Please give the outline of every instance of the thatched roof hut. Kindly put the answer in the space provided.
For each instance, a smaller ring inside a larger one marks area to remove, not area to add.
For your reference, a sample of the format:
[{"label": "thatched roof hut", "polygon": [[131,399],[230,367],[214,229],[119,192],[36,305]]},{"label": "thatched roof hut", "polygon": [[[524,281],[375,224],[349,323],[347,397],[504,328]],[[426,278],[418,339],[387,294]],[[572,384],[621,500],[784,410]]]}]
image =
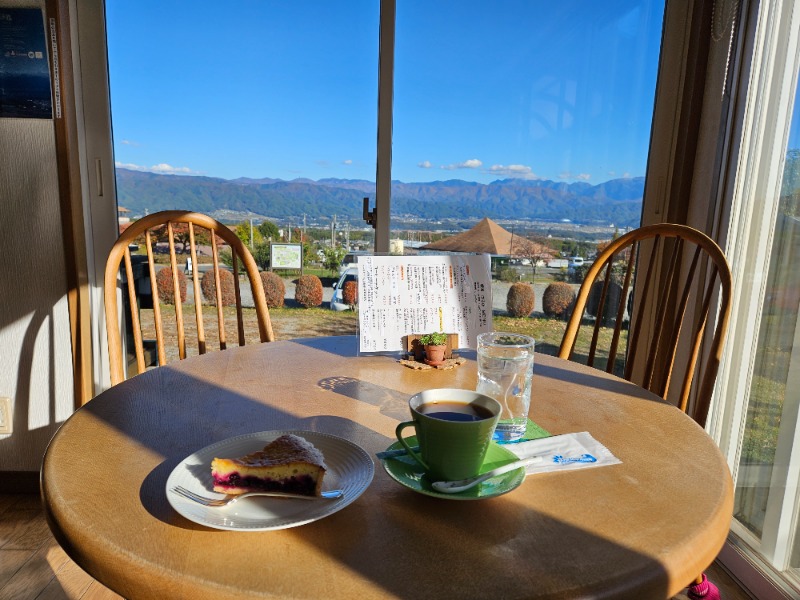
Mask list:
[{"label": "thatched roof hut", "polygon": [[494,256],[537,258],[547,259],[555,255],[555,251],[545,245],[530,241],[520,236],[516,236],[487,217],[482,220],[471,229],[467,231],[421,247],[420,250],[433,251],[479,253],[487,253]]}]

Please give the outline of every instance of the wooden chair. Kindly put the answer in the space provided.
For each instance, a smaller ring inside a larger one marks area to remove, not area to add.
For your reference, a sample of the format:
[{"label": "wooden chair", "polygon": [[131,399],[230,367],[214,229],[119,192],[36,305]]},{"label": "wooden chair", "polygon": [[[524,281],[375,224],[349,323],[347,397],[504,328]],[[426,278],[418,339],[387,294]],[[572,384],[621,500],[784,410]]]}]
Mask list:
[{"label": "wooden chair", "polygon": [[[213,276],[216,296],[216,324],[218,328],[219,350],[225,349],[228,343],[223,306],[223,286],[220,282],[220,274],[225,268],[220,262],[219,247],[220,239],[230,247],[233,259],[235,306],[238,345],[245,345],[244,323],[239,278],[241,265],[250,282],[258,324],[258,334],[261,342],[273,341],[274,337],[261,279],[257,266],[250,252],[233,231],[209,216],[200,213],[173,210],[155,213],[134,222],[122,233],[111,249],[106,265],[104,292],[111,381],[113,386],[125,379],[127,359],[122,346],[118,300],[118,287],[122,287],[128,301],[130,325],[138,373],[144,372],[146,364],[137,290],[137,281],[134,276],[130,245],[144,233],[146,249],[146,260],[153,302],[153,316],[158,365],[166,365],[165,330],[160,308],[154,256],[155,251],[154,242],[165,237],[169,255],[169,267],[171,273],[173,298],[180,298],[179,271],[184,269],[183,264],[179,267],[176,251],[176,237],[180,238],[184,253],[188,244],[189,251],[186,269],[191,263],[191,277],[195,302],[195,315],[198,350],[203,355],[208,349],[203,318],[201,279],[198,259],[197,238],[205,230],[210,239],[212,263],[204,277]],[[175,301],[175,327],[178,355],[181,360],[186,357],[186,332],[181,301]],[[124,262],[123,278],[119,273]]]},{"label": "wooden chair", "polygon": [[[605,371],[614,372],[674,403],[682,410],[689,413],[701,426],[705,424],[729,321],[732,280],[727,260],[718,245],[703,233],[688,226],[672,224],[655,224],[634,230],[613,241],[601,252],[588,271],[579,292],[559,350],[559,358],[572,359],[581,325],[592,325],[592,333],[586,363],[592,367],[601,356],[600,347],[607,348]],[[717,290],[719,290],[719,312],[705,364],[698,366],[701,347]],[[687,409],[695,376],[699,382],[692,412]],[[587,306],[591,306],[595,319],[584,319]],[[636,298],[637,313],[633,316],[633,291]],[[627,348],[620,349],[623,334],[627,339]],[[671,384],[680,382],[680,388],[671,391]],[[600,344],[601,337],[609,338],[608,345]],[[635,272],[635,290],[631,290]],[[620,361],[625,365],[619,373]]]},{"label": "wooden chair", "polygon": [[[581,325],[587,324],[584,318],[588,305],[592,305],[593,323],[587,358],[587,365],[595,366],[602,329],[609,326],[612,330],[607,348],[605,370],[610,373],[618,371],[617,356],[623,331],[627,334],[627,348],[622,350],[623,358],[622,376],[668,400],[672,398],[682,411],[688,412],[690,394],[695,375],[700,383],[690,415],[704,428],[729,322],[732,281],[730,269],[723,252],[715,242],[703,233],[688,226],[673,224],[655,224],[636,229],[611,242],[599,255],[589,269],[580,289],[559,350],[559,358],[572,359]],[[689,599],[720,600],[719,589],[701,573],[687,589]],[[698,367],[698,359],[717,290],[719,290],[719,310],[706,364]],[[674,378],[682,383],[676,395],[669,396]],[[639,307],[634,316],[633,305]]]}]

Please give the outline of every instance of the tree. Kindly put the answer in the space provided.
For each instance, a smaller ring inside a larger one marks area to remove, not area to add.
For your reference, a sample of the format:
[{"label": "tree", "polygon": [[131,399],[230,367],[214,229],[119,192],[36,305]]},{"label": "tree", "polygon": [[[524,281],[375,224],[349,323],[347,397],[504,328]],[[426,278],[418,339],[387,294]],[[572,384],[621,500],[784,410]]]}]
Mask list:
[{"label": "tree", "polygon": [[271,240],[275,242],[279,241],[280,235],[278,226],[274,223],[268,220],[264,220],[258,227],[258,230],[264,240]]},{"label": "tree", "polygon": [[[249,221],[240,222],[235,228],[234,231],[241,241],[247,246],[253,248],[257,245],[263,242],[263,239],[259,229],[255,227],[251,229],[251,225]],[[252,230],[252,241],[251,238],[251,232]]]},{"label": "tree", "polygon": [[313,245],[308,242],[303,242],[303,266],[309,266],[316,261],[317,257],[316,252]]},{"label": "tree", "polygon": [[324,248],[324,255],[323,264],[324,268],[332,272],[337,272],[347,251],[342,248]]}]

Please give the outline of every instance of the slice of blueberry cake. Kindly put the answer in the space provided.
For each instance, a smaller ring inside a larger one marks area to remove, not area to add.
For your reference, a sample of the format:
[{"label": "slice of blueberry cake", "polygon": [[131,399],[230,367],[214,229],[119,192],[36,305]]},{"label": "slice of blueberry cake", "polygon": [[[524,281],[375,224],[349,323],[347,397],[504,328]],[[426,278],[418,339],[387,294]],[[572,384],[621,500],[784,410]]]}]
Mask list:
[{"label": "slice of blueberry cake", "polygon": [[311,496],[320,495],[322,482],[326,469],[322,453],[304,438],[291,434],[285,434],[266,445],[263,450],[238,458],[215,458],[211,464],[212,475],[214,480],[214,491],[229,494],[238,494],[255,491],[275,491],[307,495]]}]

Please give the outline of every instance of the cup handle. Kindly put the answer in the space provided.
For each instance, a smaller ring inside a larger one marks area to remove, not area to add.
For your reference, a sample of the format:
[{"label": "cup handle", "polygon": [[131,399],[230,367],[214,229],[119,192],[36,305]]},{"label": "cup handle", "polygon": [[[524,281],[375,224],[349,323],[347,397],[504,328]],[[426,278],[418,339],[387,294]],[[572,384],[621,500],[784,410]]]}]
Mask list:
[{"label": "cup handle", "polygon": [[401,434],[402,430],[410,426],[414,427],[416,423],[413,421],[407,421],[399,424],[396,428],[396,436],[401,445],[403,446],[409,455],[427,471],[429,468],[427,465],[417,453],[413,451]]}]

